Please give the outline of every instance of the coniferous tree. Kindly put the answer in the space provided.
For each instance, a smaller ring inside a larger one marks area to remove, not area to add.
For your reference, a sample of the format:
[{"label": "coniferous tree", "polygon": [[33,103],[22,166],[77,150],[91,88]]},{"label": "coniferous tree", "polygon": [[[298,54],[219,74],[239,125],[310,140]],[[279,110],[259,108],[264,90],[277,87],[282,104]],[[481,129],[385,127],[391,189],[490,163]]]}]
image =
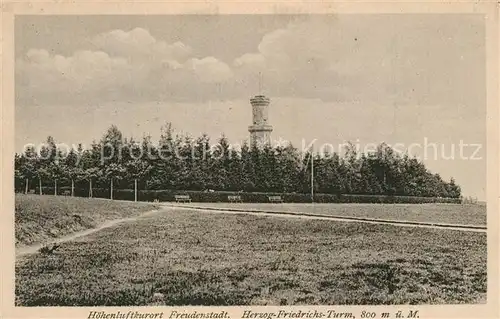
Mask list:
[{"label": "coniferous tree", "polygon": [[39,193],[43,193],[43,186],[53,186],[55,195],[59,187],[71,185],[71,193],[74,197],[76,187],[87,189],[91,198],[94,188],[110,189],[110,198],[117,188],[134,188],[135,199],[139,189],[208,190],[262,192],[309,193],[311,189],[311,160],[314,155],[314,193],[341,194],[406,195],[412,196],[461,198],[461,190],[454,180],[444,181],[440,175],[430,172],[421,161],[406,154],[400,155],[385,143],[381,143],[374,152],[360,153],[352,143],[347,144],[344,155],[335,153],[313,154],[309,151],[302,154],[292,145],[274,147],[243,144],[240,149],[232,146],[223,134],[213,146],[207,134],[194,138],[174,132],[170,123],[163,127],[158,145],[154,145],[149,136],[143,138],[142,144],[131,138],[125,140],[117,126],[111,126],[104,134],[99,142],[93,142],[90,149],[84,150],[80,144],[77,150],[71,149],[65,154],[50,135],[38,155],[33,148],[28,148],[23,154],[15,154],[15,191],[22,190],[26,193],[38,181]]}]

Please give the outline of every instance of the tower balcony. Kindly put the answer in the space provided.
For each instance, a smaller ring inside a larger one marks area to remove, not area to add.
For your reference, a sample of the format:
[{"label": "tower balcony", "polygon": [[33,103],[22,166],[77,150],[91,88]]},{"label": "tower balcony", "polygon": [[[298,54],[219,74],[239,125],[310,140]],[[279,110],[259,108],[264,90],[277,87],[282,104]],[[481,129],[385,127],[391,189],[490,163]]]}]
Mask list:
[{"label": "tower balcony", "polygon": [[248,129],[250,133],[257,132],[271,132],[273,131],[273,127],[270,125],[262,124],[264,125],[252,125],[248,127]]},{"label": "tower balcony", "polygon": [[261,106],[266,106],[270,104],[270,99],[263,95],[256,95],[256,96],[250,99],[250,103],[255,106],[257,105]]}]

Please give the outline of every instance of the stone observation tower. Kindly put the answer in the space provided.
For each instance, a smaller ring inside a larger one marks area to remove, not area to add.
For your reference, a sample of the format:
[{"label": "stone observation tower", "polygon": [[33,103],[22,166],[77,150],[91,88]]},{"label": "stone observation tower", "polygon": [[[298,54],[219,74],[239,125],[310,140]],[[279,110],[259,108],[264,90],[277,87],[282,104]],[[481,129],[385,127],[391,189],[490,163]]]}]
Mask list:
[{"label": "stone observation tower", "polygon": [[252,146],[255,142],[260,147],[271,143],[271,139],[270,139],[273,128],[268,122],[268,114],[270,99],[262,95],[257,95],[249,100],[252,106],[253,121],[253,125],[249,126],[250,138],[250,142]]}]

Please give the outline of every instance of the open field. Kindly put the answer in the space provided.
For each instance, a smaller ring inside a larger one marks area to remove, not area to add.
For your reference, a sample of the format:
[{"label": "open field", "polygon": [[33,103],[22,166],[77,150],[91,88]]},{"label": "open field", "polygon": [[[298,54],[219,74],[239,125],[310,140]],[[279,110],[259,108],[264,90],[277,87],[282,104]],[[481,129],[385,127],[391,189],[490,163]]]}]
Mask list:
[{"label": "open field", "polygon": [[223,208],[230,208],[248,210],[257,210],[279,212],[293,212],[307,214],[313,214],[344,217],[356,217],[382,219],[402,221],[412,221],[432,223],[438,223],[468,225],[486,225],[487,216],[486,211],[486,205],[480,204],[322,204],[318,203],[314,204],[292,204],[240,203],[193,203],[192,206]]},{"label": "open field", "polygon": [[447,230],[440,230],[357,223],[348,223],[276,217],[219,214],[185,210],[165,209],[156,214],[100,231],[64,244],[52,254],[37,254],[18,260],[16,264],[16,306],[165,305],[237,305],[336,304],[427,304],[484,302],[486,297],[486,234]]},{"label": "open field", "polygon": [[42,243],[46,241],[76,232],[97,227],[106,221],[135,216],[159,207],[150,203],[119,202],[99,199],[78,198],[74,198],[62,196],[41,195],[30,195],[16,194],[15,201],[15,228],[16,246],[31,245],[37,243]]}]

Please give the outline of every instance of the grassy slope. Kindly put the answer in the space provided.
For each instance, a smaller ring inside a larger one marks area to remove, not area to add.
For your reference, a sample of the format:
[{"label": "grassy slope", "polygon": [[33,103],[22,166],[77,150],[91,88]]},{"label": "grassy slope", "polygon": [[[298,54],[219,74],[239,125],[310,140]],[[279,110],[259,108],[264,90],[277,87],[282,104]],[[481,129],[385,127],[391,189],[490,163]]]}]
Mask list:
[{"label": "grassy slope", "polygon": [[[356,223],[346,223],[253,216],[210,214],[186,211],[167,212],[117,226],[62,245],[54,255],[31,255],[16,264],[16,305],[149,305],[158,304],[175,305],[198,304],[210,305],[317,304],[406,304],[471,303],[486,299],[486,234]],[[164,299],[158,302],[153,301],[153,293],[163,293]]]},{"label": "grassy slope", "polygon": [[96,227],[106,221],[126,217],[130,217],[153,209],[157,206],[146,203],[129,203],[109,201],[100,199],[74,198],[69,197],[44,195],[45,196],[16,194],[15,203],[15,228],[16,246],[39,243],[43,243],[49,239],[63,236],[75,232]]},{"label": "grassy slope", "polygon": [[486,225],[487,214],[486,213],[486,205],[438,204],[299,204],[291,204],[239,203],[235,204],[225,203],[197,203],[193,205],[209,207],[223,207],[247,209],[259,209],[264,210],[308,213],[356,217],[362,217],[386,219],[456,224],[477,225]]}]

